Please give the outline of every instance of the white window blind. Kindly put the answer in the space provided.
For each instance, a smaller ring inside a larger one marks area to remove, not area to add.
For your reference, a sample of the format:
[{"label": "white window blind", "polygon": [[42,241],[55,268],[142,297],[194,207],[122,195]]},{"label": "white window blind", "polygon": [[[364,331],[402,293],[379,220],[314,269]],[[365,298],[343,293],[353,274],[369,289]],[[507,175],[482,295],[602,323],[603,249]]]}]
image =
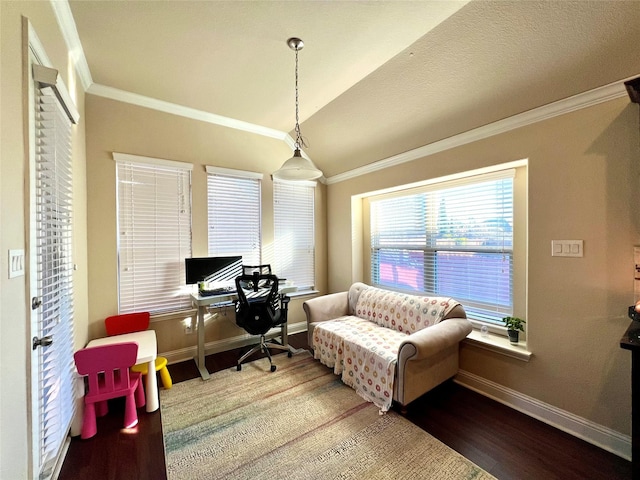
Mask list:
[{"label": "white window blind", "polygon": [[183,287],[185,282],[184,259],[191,257],[191,165],[113,153],[117,169],[119,286],[119,313],[140,311],[161,312],[175,311],[190,308],[190,298]]},{"label": "white window blind", "polygon": [[371,253],[371,272],[373,285],[400,290],[422,292],[452,297],[462,303],[470,318],[483,321],[500,323],[501,318],[513,312],[513,169],[440,185],[434,185],[420,191],[370,199]]},{"label": "white window blind", "polygon": [[52,472],[61,446],[69,430],[74,413],[73,388],[74,369],[73,356],[73,324],[74,320],[72,240],[73,200],[73,180],[71,148],[71,122],[52,88],[36,88],[34,93],[35,109],[35,206],[37,294],[42,303],[37,312],[37,334],[39,338],[52,337],[53,343],[49,346],[38,348],[39,376],[38,383],[39,409],[33,421],[38,424],[40,431],[39,445],[40,471],[41,478],[47,478]]},{"label": "white window blind", "polygon": [[275,181],[274,186],[274,256],[275,270],[279,276],[295,283],[299,290],[306,290],[313,289],[315,285],[315,243],[314,220],[314,186],[305,184]]},{"label": "white window blind", "polygon": [[229,256],[242,255],[244,265],[257,265],[261,263],[261,182],[259,176],[253,175],[218,173],[213,169],[208,169],[208,250],[209,256]]}]

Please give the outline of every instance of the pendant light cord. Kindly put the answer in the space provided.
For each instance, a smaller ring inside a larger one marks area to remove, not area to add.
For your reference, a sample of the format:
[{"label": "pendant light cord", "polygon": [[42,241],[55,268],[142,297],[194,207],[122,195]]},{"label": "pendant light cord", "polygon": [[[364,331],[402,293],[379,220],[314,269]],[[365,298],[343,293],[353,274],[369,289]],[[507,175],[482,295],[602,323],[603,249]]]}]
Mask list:
[{"label": "pendant light cord", "polygon": [[299,79],[298,70],[298,56],[299,48],[295,48],[295,112],[295,125],[296,139],[295,148],[298,149],[305,146],[304,142],[302,138],[301,131],[299,123],[299,94],[298,83]]}]

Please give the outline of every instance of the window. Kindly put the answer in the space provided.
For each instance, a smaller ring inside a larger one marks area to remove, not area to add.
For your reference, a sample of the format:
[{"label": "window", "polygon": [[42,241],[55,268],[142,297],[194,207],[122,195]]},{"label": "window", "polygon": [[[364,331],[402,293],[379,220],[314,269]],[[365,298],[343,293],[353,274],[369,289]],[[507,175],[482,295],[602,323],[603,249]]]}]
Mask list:
[{"label": "window", "polygon": [[274,242],[275,270],[279,276],[295,283],[299,290],[312,290],[315,285],[315,254],[314,211],[314,182],[294,182],[274,181]]},{"label": "window", "polygon": [[373,285],[398,290],[450,296],[462,303],[470,318],[490,323],[501,324],[501,318],[513,312],[513,188],[514,170],[508,170],[383,196],[370,198],[371,260],[371,280]]},{"label": "window", "polygon": [[245,265],[257,265],[261,263],[261,184],[262,174],[213,167],[207,166],[208,212],[208,250],[209,256],[230,256],[241,255]]},{"label": "window", "polygon": [[191,164],[114,153],[117,173],[119,292],[119,312],[149,311],[155,313],[181,310],[190,308],[191,303],[188,295],[182,287],[185,282],[184,259],[191,256]]}]

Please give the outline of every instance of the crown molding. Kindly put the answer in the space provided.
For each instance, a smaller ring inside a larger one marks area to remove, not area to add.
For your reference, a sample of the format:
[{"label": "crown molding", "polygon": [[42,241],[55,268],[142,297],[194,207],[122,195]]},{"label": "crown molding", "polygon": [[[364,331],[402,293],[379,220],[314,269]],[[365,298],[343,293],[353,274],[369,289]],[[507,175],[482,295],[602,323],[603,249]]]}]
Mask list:
[{"label": "crown molding", "polygon": [[51,5],[76,71],[81,81],[85,93],[93,83],[92,77],[86,59],[77,30],[75,22],[67,0],[50,0]]},{"label": "crown molding", "polygon": [[179,105],[155,99],[107,86],[94,83],[88,65],[71,11],[68,0],[49,0],[62,33],[62,34],[86,93],[124,102],[209,123],[223,126],[285,141],[288,144],[293,145],[293,141],[288,133],[266,127]]},{"label": "crown molding", "polygon": [[624,83],[627,79],[613,83],[542,106],[453,136],[352,170],[326,178],[326,184],[334,184],[387,168],[422,158],[463,145],[484,139],[522,127],[625,96],[627,95]]},{"label": "crown molding", "polygon": [[[328,185],[348,180],[363,175],[408,162],[516,129],[528,125],[625,96],[627,93],[623,82],[637,77],[633,76],[628,78],[527,111],[453,136],[331,177],[322,177],[321,182]],[[91,75],[72,14],[67,0],[50,0],[60,28],[85,91],[91,94],[197,120],[257,134],[284,141],[292,150],[295,143],[289,133],[211,113],[155,99],[110,87],[93,83]],[[303,157],[311,160],[303,151]]]},{"label": "crown molding", "polygon": [[287,133],[274,129],[231,118],[184,106],[160,100],[107,86],[93,83],[87,91],[87,93],[163,112],[185,117],[196,120],[214,124],[248,132],[284,141],[288,135]]}]

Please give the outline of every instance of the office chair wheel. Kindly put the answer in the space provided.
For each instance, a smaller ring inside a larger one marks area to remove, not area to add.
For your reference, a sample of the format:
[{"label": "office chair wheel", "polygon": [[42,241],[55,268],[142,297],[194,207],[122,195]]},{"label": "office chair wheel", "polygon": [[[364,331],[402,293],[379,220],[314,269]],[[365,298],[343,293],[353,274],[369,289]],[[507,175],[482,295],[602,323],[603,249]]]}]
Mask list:
[{"label": "office chair wheel", "polygon": [[287,354],[288,358],[292,358],[293,355],[291,351],[288,351]]},{"label": "office chair wheel", "polygon": [[271,372],[275,372],[276,370],[276,365],[271,365],[271,369],[270,370]]},{"label": "office chair wheel", "polygon": [[237,366],[237,371],[241,371],[242,367],[239,363]]}]

